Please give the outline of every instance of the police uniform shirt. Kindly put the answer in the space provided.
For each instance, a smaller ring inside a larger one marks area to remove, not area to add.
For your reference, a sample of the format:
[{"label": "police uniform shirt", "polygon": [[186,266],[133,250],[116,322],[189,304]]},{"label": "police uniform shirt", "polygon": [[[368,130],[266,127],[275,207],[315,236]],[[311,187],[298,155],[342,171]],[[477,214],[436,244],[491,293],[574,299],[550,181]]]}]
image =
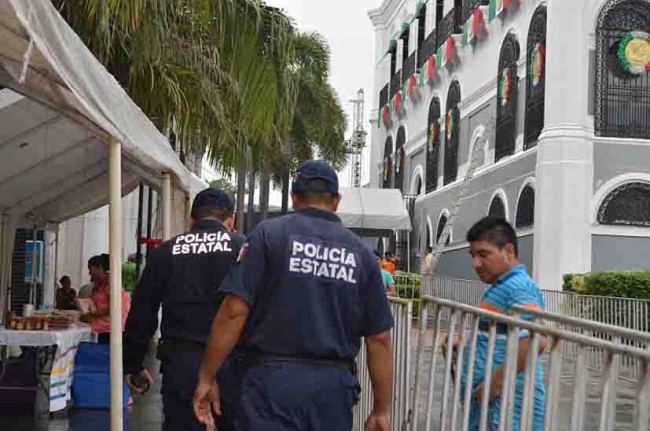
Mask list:
[{"label": "police uniform shirt", "polygon": [[242,248],[236,269],[231,272],[221,286],[222,292],[239,296],[252,307],[240,345],[248,350],[261,353],[311,358],[350,359],[357,355],[360,345],[360,337],[377,334],[390,329],[393,323],[380,271],[372,250],[341,224],[340,219],[334,214],[311,208],[290,215],[262,222],[251,234]]},{"label": "police uniform shirt", "polygon": [[196,222],[193,228],[188,232],[175,237],[153,250],[134,295],[124,334],[124,357],[125,371],[130,374],[140,371],[142,362],[158,323],[158,311],[161,304],[163,308],[161,329],[163,340],[173,340],[203,343],[207,340],[213,319],[218,308],[218,287],[235,262],[243,241],[240,235],[231,233],[222,223],[216,220],[204,219]]}]

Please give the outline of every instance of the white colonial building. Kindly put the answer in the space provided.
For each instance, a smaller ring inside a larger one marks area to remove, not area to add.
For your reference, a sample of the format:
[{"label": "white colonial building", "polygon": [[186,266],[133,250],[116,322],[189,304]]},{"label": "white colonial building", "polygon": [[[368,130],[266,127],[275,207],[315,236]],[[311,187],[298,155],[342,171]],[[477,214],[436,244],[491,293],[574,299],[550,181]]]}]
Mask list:
[{"label": "white colonial building", "polygon": [[[369,14],[376,30],[375,119],[371,135],[371,187],[399,187],[410,199],[414,229],[409,240],[413,258],[434,242],[449,216],[473,154],[478,154],[477,168],[438,266],[438,274],[465,278],[473,276],[467,255],[466,231],[477,219],[488,214],[502,214],[518,228],[521,258],[544,289],[560,289],[563,274],[616,269],[650,268],[650,44],[650,0],[386,0]],[[407,254],[404,235],[393,246]]]}]

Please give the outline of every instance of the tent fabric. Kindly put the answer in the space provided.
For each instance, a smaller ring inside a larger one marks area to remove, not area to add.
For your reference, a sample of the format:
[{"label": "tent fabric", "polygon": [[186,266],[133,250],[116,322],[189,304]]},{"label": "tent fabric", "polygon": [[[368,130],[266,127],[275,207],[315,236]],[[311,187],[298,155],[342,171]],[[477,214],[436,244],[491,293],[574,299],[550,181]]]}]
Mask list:
[{"label": "tent fabric", "polygon": [[353,229],[398,230],[411,230],[411,223],[401,191],[397,189],[348,188],[341,188],[340,193],[342,197],[337,213],[346,227]]}]

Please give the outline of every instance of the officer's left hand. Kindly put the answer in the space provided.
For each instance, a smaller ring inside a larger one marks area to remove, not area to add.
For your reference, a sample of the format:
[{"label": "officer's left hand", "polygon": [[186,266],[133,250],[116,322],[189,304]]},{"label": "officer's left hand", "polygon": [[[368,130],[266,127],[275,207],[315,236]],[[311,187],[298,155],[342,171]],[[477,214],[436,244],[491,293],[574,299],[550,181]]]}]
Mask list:
[{"label": "officer's left hand", "polygon": [[218,386],[214,379],[207,381],[200,379],[194,394],[193,405],[194,413],[199,422],[200,422],[210,429],[215,429],[215,424],[213,414],[221,415],[220,400],[220,394]]}]

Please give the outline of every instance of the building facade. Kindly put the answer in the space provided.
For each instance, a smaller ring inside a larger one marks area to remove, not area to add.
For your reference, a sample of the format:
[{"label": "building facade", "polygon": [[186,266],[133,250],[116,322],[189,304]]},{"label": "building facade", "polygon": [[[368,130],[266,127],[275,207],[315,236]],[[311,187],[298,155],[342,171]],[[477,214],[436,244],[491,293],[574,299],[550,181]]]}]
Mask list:
[{"label": "building facade", "polygon": [[650,0],[386,0],[369,14],[375,28],[376,65],[374,91],[376,99],[371,139],[370,183],[372,187],[397,187],[408,197],[414,228],[409,238],[399,234],[396,246],[416,260],[426,246],[434,244],[448,221],[471,161],[476,167],[438,266],[438,274],[465,278],[474,277],[467,254],[466,231],[476,220],[490,213],[504,216],[517,227],[521,258],[543,289],[560,289],[563,274],[620,269],[642,269],[650,267],[650,13]]}]

